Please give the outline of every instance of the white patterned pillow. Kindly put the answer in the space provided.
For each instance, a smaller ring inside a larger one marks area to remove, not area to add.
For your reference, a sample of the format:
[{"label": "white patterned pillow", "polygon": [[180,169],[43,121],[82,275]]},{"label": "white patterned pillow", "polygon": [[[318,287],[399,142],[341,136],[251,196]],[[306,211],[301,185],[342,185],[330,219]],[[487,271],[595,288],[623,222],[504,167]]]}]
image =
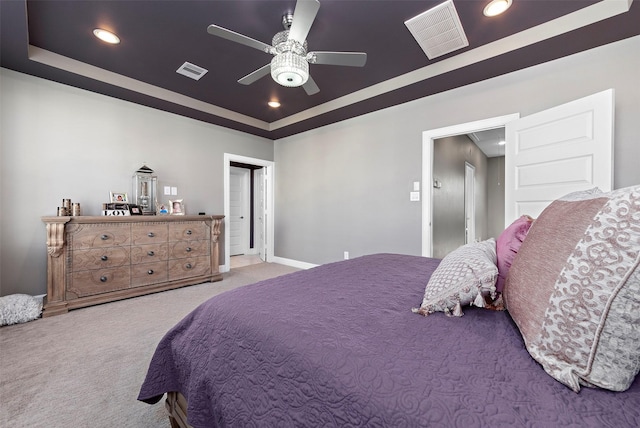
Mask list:
[{"label": "white patterned pillow", "polygon": [[426,316],[434,312],[444,312],[448,315],[462,316],[462,305],[472,304],[480,307],[484,307],[485,296],[495,297],[495,288],[498,271],[496,264],[496,241],[492,238],[483,242],[471,243],[460,247],[447,255],[441,262],[431,276],[425,289],[424,297],[420,308],[413,308],[412,311]]},{"label": "white patterned pillow", "polygon": [[529,352],[551,376],[578,392],[581,385],[599,387],[615,391],[623,391],[629,388],[640,368],[640,185],[607,193],[585,192],[572,194],[555,201],[547,207],[533,224],[509,271],[503,294],[505,306],[518,326]]}]

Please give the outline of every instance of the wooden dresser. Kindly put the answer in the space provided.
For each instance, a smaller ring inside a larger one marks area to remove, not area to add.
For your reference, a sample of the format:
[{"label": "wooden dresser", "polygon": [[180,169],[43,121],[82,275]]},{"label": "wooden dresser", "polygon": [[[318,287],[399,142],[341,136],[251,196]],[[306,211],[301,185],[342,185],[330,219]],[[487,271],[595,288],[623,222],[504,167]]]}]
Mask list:
[{"label": "wooden dresser", "polygon": [[48,266],[47,293],[43,309],[43,317],[69,312],[68,310],[200,283],[220,280],[218,242],[223,216],[150,216],[96,217],[92,216],[64,217],[42,217],[47,233]]}]

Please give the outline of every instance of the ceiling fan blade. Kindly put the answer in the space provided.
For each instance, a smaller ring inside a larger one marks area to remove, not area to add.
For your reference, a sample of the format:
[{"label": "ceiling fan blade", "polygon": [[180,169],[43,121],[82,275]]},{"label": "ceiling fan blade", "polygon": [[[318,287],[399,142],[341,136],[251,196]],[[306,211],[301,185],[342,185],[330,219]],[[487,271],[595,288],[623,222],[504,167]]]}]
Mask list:
[{"label": "ceiling fan blade", "polygon": [[316,64],[333,65],[346,66],[361,67],[365,65],[367,60],[367,54],[360,52],[311,52],[309,62]]},{"label": "ceiling fan blade", "polygon": [[320,4],[317,0],[298,0],[294,12],[293,19],[289,33],[289,38],[297,41],[302,44],[304,43],[317,14]]},{"label": "ceiling fan blade", "polygon": [[307,81],[303,86],[303,88],[307,94],[308,95],[313,95],[319,92],[320,90],[319,88],[311,76],[310,75]]},{"label": "ceiling fan blade", "polygon": [[207,31],[210,34],[216,36],[235,42],[260,50],[267,53],[271,53],[273,47],[267,44],[243,35],[213,24],[208,26]]},{"label": "ceiling fan blade", "polygon": [[270,64],[268,64],[251,73],[238,80],[238,83],[245,85],[251,84],[263,77],[270,74]]}]

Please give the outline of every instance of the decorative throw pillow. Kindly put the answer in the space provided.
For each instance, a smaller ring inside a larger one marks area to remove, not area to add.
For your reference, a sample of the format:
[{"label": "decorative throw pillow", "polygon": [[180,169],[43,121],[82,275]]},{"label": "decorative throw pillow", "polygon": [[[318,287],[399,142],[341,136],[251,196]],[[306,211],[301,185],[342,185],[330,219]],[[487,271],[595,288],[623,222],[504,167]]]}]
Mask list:
[{"label": "decorative throw pillow", "polygon": [[425,289],[424,297],[420,308],[413,308],[412,311],[426,316],[437,311],[444,312],[448,315],[463,316],[461,306],[471,304],[481,307],[485,306],[484,298],[488,296],[495,299],[495,285],[497,276],[495,240],[492,238],[483,242],[471,243],[460,247],[447,255],[441,262],[431,276]]},{"label": "decorative throw pillow", "polygon": [[581,385],[599,387],[615,391],[623,391],[629,388],[640,368],[640,222],[640,185],[606,193],[584,192],[569,195],[551,203],[534,222],[513,263],[507,278],[503,294],[505,305],[521,332],[529,352],[551,376],[578,392]]},{"label": "decorative throw pillow", "polygon": [[504,287],[504,283],[508,272],[517,253],[523,242],[534,219],[526,215],[524,215],[516,220],[501,233],[496,242],[497,263],[498,271],[498,276],[496,286],[496,292],[501,293]]}]

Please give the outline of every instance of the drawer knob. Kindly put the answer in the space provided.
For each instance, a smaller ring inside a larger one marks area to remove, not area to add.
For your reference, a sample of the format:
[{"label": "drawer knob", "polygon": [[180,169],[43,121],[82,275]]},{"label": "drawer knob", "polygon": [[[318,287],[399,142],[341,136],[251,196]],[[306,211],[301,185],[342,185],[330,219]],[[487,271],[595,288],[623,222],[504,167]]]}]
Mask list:
[{"label": "drawer knob", "polygon": [[188,269],[191,269],[192,267],[191,263],[188,263],[184,266]]},{"label": "drawer knob", "polygon": [[155,272],[151,269],[149,269],[147,273],[150,275],[151,275]]},{"label": "drawer knob", "polygon": [[101,236],[101,240],[107,240],[109,238],[108,235],[104,234],[102,235]]},{"label": "drawer knob", "polygon": [[108,260],[108,256],[104,255],[102,257],[101,255],[101,259],[102,261],[106,261]]},{"label": "drawer knob", "polygon": [[186,252],[191,252],[192,250],[192,248],[191,247],[187,247],[186,250]]},{"label": "drawer knob", "polygon": [[192,233],[192,231],[191,230],[187,230],[186,233],[187,235],[191,235]]},{"label": "drawer knob", "polygon": [[155,255],[154,251],[148,251],[148,256],[153,256]]},{"label": "drawer knob", "polygon": [[101,282],[107,282],[108,278],[105,276],[101,276],[100,279]]},{"label": "drawer knob", "polygon": [[148,237],[153,237],[156,235],[152,232],[149,232],[148,235]]}]

